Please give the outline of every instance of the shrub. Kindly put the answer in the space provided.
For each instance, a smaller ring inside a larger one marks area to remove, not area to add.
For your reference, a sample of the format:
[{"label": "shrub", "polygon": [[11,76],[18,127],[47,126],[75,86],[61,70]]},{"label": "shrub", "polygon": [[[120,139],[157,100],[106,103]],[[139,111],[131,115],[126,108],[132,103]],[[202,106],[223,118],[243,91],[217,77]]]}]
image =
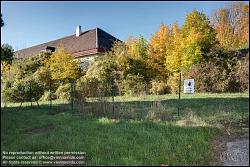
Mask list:
[{"label": "shrub", "polygon": [[55,96],[58,98],[56,99],[61,99],[70,100],[72,88],[71,89],[71,85],[70,83],[66,83],[68,84],[61,85],[58,87],[55,93]]},{"label": "shrub", "polygon": [[78,92],[83,95],[81,96],[88,97],[92,97],[109,96],[111,93],[111,87],[106,83],[101,81],[96,78],[92,77],[82,76],[77,82],[76,86],[77,92]]},{"label": "shrub", "polygon": [[237,63],[233,68],[231,72],[229,73],[228,78],[228,86],[227,91],[230,92],[241,92],[248,91],[249,89],[249,55],[248,55],[242,59],[238,61],[237,62]]},{"label": "shrub", "polygon": [[17,80],[14,82],[12,86],[4,90],[3,91],[3,98],[6,100],[4,101],[15,102],[29,101],[30,99],[31,98],[36,100],[40,99],[44,92],[42,83],[38,80],[30,76],[23,79]]},{"label": "shrub", "polygon": [[166,83],[162,81],[157,80],[153,80],[152,82],[151,80],[151,89],[149,91],[150,93],[156,95],[160,95],[165,94],[170,92],[170,89]]},{"label": "shrub", "polygon": [[249,89],[249,53],[243,60],[239,61],[237,65],[236,65],[234,69],[235,75],[236,80],[239,82],[239,91],[248,91]]},{"label": "shrub", "polygon": [[125,95],[139,95],[146,94],[147,92],[147,86],[146,82],[145,82],[143,77],[139,75],[134,75],[128,74],[126,78],[121,84],[123,84],[124,88],[123,86],[123,91]]},{"label": "shrub", "polygon": [[52,92],[50,94],[50,91],[45,91],[41,98],[38,100],[45,101],[54,100],[58,97]]},{"label": "shrub", "polygon": [[86,96],[91,97],[106,96],[110,96],[111,94],[111,86],[114,79],[114,72],[116,69],[117,64],[116,64],[114,56],[113,56],[109,53],[108,53],[104,55],[104,56],[97,59],[91,64],[87,71],[85,76],[81,77],[78,81],[78,88],[80,92]]},{"label": "shrub", "polygon": [[1,92],[1,100],[4,102],[16,102],[16,99],[15,98],[13,89],[9,88],[7,89],[3,89]]},{"label": "shrub", "polygon": [[228,90],[228,83],[229,85],[228,75],[226,70],[220,66],[218,66],[211,62],[206,62],[208,63],[199,64],[192,66],[192,68],[187,72],[183,75],[186,78],[193,78],[195,81],[195,90],[198,92],[224,92]]},{"label": "shrub", "polygon": [[168,90],[172,93],[177,94],[179,90],[179,74],[175,74],[171,76],[170,76],[168,80],[168,84],[167,84],[170,90]]},{"label": "shrub", "polygon": [[194,65],[192,66],[190,70],[184,73],[183,76],[186,78],[194,78],[195,80],[195,90],[198,92],[237,92],[247,91],[249,88],[249,56],[247,56],[243,59],[238,61],[233,62],[232,64],[233,58],[232,60],[228,60],[228,64],[226,65],[221,62],[210,61],[205,63]]},{"label": "shrub", "polygon": [[107,54],[102,57],[96,60],[91,64],[86,73],[86,78],[95,78],[99,81],[105,83],[109,83],[111,81],[113,73],[111,72],[115,71],[117,65],[113,56],[108,54]]}]

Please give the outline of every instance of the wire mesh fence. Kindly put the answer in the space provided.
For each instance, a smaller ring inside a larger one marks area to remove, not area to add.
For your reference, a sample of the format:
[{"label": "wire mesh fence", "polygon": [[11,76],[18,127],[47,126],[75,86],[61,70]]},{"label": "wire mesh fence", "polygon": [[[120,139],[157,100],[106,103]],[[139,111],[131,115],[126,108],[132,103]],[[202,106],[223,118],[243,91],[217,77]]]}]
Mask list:
[{"label": "wire mesh fence", "polygon": [[41,96],[38,100],[36,85],[29,81],[25,88],[23,87],[18,88],[18,92],[9,92],[17,102],[11,102],[2,96],[3,91],[1,86],[1,109],[4,111],[14,111],[37,110],[45,110],[51,115],[63,112],[81,113],[87,116],[98,117],[105,117],[117,119],[134,120],[173,120],[178,117],[180,112],[181,116],[188,114],[191,111],[199,115],[204,115],[218,112],[224,111],[224,112],[236,110],[238,106],[237,101],[249,96],[249,94],[240,92],[226,94],[214,93],[204,93],[184,94],[183,91],[183,84],[181,87],[180,102],[179,99],[179,94],[149,95],[144,94],[135,96],[120,96],[119,93],[115,87],[114,82],[108,82],[104,84],[95,85],[90,81],[80,85],[75,82],[68,83],[68,90],[63,94],[59,94],[55,97],[51,83],[47,92],[47,98],[43,99]]}]

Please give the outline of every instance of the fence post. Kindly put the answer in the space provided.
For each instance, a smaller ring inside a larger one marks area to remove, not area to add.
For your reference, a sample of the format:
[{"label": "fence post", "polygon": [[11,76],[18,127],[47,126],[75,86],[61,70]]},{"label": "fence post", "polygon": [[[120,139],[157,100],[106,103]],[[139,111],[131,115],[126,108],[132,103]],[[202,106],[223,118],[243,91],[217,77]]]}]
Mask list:
[{"label": "fence post", "polygon": [[114,97],[115,93],[114,90],[114,79],[112,76],[111,84],[112,98],[112,107],[113,117],[115,117],[115,112],[114,109],[115,111]]},{"label": "fence post", "polygon": [[71,99],[70,97],[71,101],[71,105],[72,113],[74,108],[73,103],[73,97],[74,99],[73,94],[74,93],[73,86],[73,82],[71,82]]},{"label": "fence post", "polygon": [[32,88],[31,87],[32,85],[30,80],[30,89],[29,90],[30,96],[31,108],[32,106]]},{"label": "fence post", "polygon": [[51,79],[49,79],[49,90],[50,96],[49,94],[50,106],[50,110],[52,110],[52,102],[51,89]]},{"label": "fence post", "polygon": [[179,114],[180,110],[180,103],[181,89],[181,72],[179,72],[179,92],[178,105],[178,117],[180,116],[180,112]]}]

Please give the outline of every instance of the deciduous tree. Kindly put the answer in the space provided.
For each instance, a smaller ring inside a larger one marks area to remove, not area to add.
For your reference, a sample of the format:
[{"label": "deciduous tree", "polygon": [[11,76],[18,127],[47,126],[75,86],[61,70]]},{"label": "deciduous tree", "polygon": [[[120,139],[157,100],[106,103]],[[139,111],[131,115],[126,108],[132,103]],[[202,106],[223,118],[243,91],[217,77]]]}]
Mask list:
[{"label": "deciduous tree", "polygon": [[2,13],[1,16],[1,27],[5,26],[4,25],[4,22],[2,18]]},{"label": "deciduous tree", "polygon": [[73,56],[62,47],[60,47],[52,54],[51,58],[46,61],[45,66],[48,70],[49,69],[51,75],[51,79],[53,80],[65,82],[70,82],[74,81],[79,77],[80,73],[80,68],[79,63],[75,60],[74,60]]},{"label": "deciduous tree", "polygon": [[185,54],[189,56],[194,63],[201,61],[201,59],[208,61],[208,59],[207,55],[214,46],[218,43],[216,39],[216,33],[212,26],[211,25],[209,18],[202,12],[200,12],[196,10],[195,10],[186,15],[186,19],[184,24],[182,28],[182,33],[185,40],[184,44],[187,45],[184,47],[188,49],[187,50]]},{"label": "deciduous tree", "polygon": [[11,63],[13,59],[14,53],[14,49],[8,44],[2,44],[1,47],[1,61],[5,61],[10,64],[11,64]]},{"label": "deciduous tree", "polygon": [[150,67],[153,71],[155,76],[157,76],[161,78],[167,78],[167,74],[165,64],[165,62],[167,54],[167,50],[170,45],[171,42],[170,42],[172,35],[172,30],[166,25],[163,24],[163,22],[160,26],[159,30],[154,34],[151,37],[148,48],[148,60],[147,62]]},{"label": "deciduous tree", "polygon": [[230,6],[224,7],[219,9],[215,11],[212,18],[213,18],[213,25],[215,29],[217,34],[217,38],[219,41],[221,46],[225,49],[230,50],[249,47],[249,4],[247,4],[243,2],[231,2]]}]

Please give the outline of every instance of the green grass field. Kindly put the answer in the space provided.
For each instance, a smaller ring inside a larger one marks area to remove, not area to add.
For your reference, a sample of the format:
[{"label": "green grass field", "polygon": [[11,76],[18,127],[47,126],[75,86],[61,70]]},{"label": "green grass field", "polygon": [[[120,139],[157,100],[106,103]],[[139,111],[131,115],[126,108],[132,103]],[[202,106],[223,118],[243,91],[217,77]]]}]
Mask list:
[{"label": "green grass field", "polygon": [[[88,165],[159,165],[163,164],[172,165],[205,165],[214,164],[213,159],[212,142],[217,136],[221,135],[221,131],[220,127],[227,127],[228,123],[234,123],[236,124],[249,122],[249,98],[248,94],[197,94],[193,95],[183,95],[182,98],[180,112],[180,117],[177,117],[177,95],[133,97],[115,97],[115,107],[116,117],[112,117],[109,113],[98,115],[93,115],[89,114],[91,110],[80,112],[72,112],[70,108],[52,114],[48,108],[42,106],[48,103],[41,103],[41,108],[29,107],[29,103],[24,104],[25,107],[21,110],[18,109],[19,104],[8,104],[6,108],[2,108],[1,113],[1,151],[81,151],[86,152]],[[86,108],[101,108],[93,99],[84,106]],[[56,103],[60,106],[60,101]]]}]

